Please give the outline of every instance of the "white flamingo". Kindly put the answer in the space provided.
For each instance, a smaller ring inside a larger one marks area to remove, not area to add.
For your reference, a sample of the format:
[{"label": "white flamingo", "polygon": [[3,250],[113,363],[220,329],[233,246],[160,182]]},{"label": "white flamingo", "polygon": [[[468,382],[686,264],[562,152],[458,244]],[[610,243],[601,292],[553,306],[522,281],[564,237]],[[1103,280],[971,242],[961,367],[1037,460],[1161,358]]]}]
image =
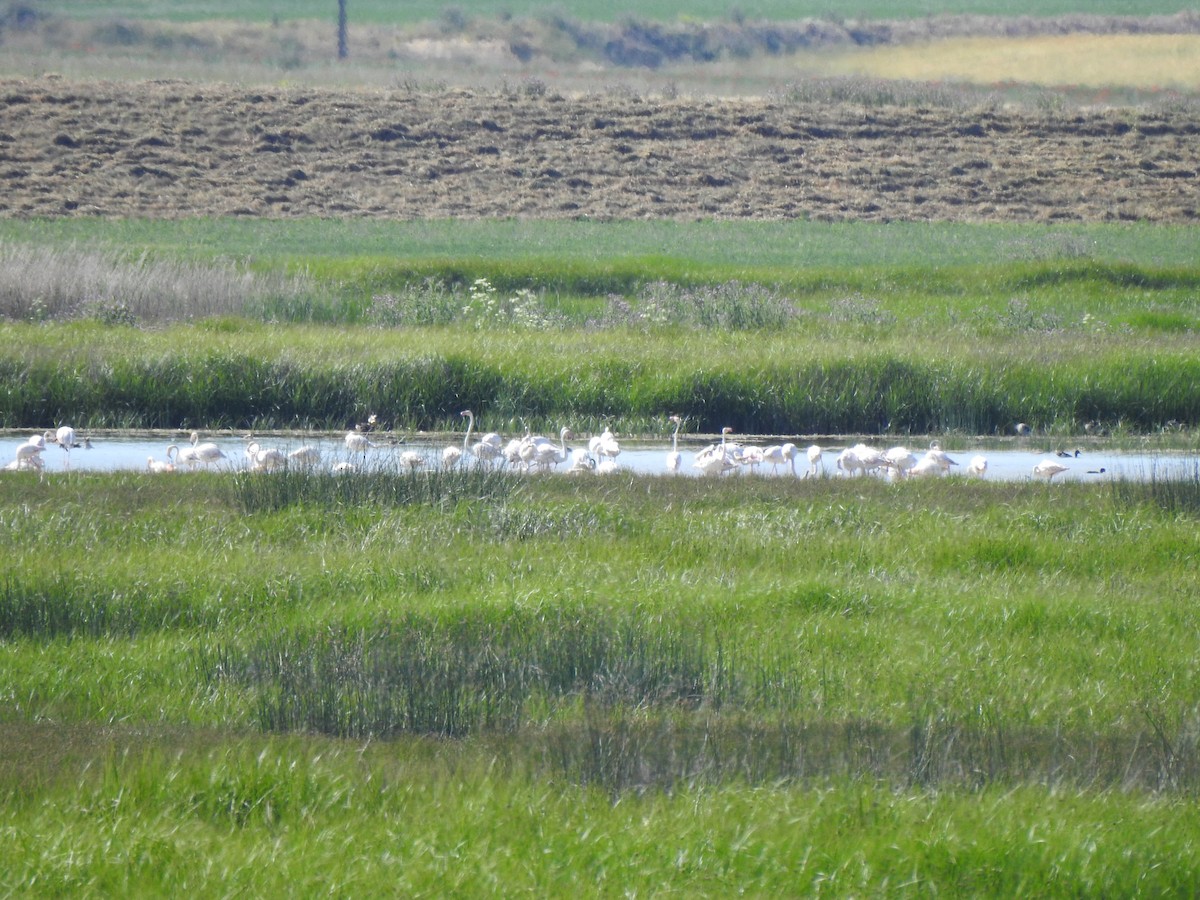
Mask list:
[{"label": "white flamingo", "polygon": [[675,422],[675,427],[672,436],[672,448],[666,457],[666,468],[669,473],[676,474],[680,467],[682,459],[681,453],[678,451],[677,440],[682,421],[681,417],[677,415],[669,416],[668,421]]},{"label": "white flamingo", "polygon": [[199,443],[199,432],[193,431],[189,437],[196,462],[202,463],[206,466],[227,458],[223,451],[213,442]]},{"label": "white flamingo", "polygon": [[[30,437],[27,441],[17,447],[14,461],[16,465],[13,470],[35,465],[40,468],[45,466],[41,456],[46,447],[46,439],[44,435],[36,435]],[[37,460],[36,464],[31,460]]]},{"label": "white flamingo", "polygon": [[400,454],[400,463],[411,472],[424,465],[424,459],[417,451],[411,450],[407,450]]},{"label": "white flamingo", "polygon": [[739,466],[749,466],[752,472],[756,470],[756,467],[764,462],[764,452],[762,448],[755,446],[744,446],[738,448],[736,452],[735,461]]},{"label": "white flamingo", "polygon": [[287,463],[287,457],[282,450],[275,448],[262,448],[257,441],[253,441],[245,448],[245,454],[255,471],[271,471],[284,467]]},{"label": "white flamingo", "polygon": [[967,469],[967,473],[973,476],[979,477],[983,477],[986,473],[988,466],[988,461],[986,457],[982,455],[975,455],[969,462]]},{"label": "white flamingo", "polygon": [[58,444],[64,451],[66,455],[65,469],[70,469],[70,450],[79,445],[76,441],[76,432],[71,426],[65,425],[59,427],[56,431],[53,440],[53,442]]},{"label": "white flamingo", "polygon": [[[501,451],[501,455],[509,465],[517,465],[522,461],[521,456],[521,449],[524,444],[525,438],[513,438],[505,444]],[[528,438],[528,432],[525,437]]]},{"label": "white flamingo", "polygon": [[468,445],[474,424],[474,415],[469,411],[460,412],[460,417],[468,417],[468,428],[461,448],[456,445],[449,445],[442,450],[442,467],[451,468],[458,464],[466,455],[469,451]]},{"label": "white flamingo", "polygon": [[553,465],[557,465],[566,461],[570,452],[565,445],[566,440],[572,435],[569,428],[563,426],[560,430],[560,444],[557,446],[547,438],[541,437],[530,438],[529,443],[533,448],[532,459],[529,458],[526,449],[522,449],[522,459],[526,461],[528,465],[536,465],[539,469],[547,470]]},{"label": "white flamingo", "polygon": [[843,472],[848,476],[852,476],[854,472],[862,469],[860,462],[853,448],[845,448],[839,455],[836,460],[836,465],[837,469]]},{"label": "white flamingo", "polygon": [[782,453],[788,463],[791,472],[793,476],[797,474],[795,467],[795,461],[799,453],[799,448],[793,443],[787,442],[782,445]]},{"label": "white flamingo", "polygon": [[169,445],[166,450],[167,462],[173,465],[187,465],[192,468],[200,462],[194,448],[189,446],[182,449],[176,445]]},{"label": "white flamingo", "polygon": [[314,467],[320,463],[322,455],[321,451],[318,447],[311,445],[306,445],[291,451],[287,455],[287,460],[289,465],[296,465],[305,468]]},{"label": "white flamingo", "polygon": [[930,443],[930,448],[925,456],[935,461],[941,467],[944,472],[948,472],[950,467],[959,465],[956,461],[949,457],[947,453],[943,450],[939,442],[935,440]]},{"label": "white flamingo", "polygon": [[935,458],[930,457],[927,453],[913,466],[907,471],[907,478],[939,477],[944,475],[946,471]]},{"label": "white flamingo", "polygon": [[614,433],[606,426],[603,432],[599,435],[593,436],[589,442],[589,454],[602,460],[607,459],[613,460],[621,454],[621,449]]},{"label": "white flamingo", "polygon": [[1068,471],[1069,467],[1062,464],[1053,459],[1047,458],[1036,464],[1032,470],[1033,475],[1046,479],[1048,484],[1052,481],[1053,477],[1063,472]]},{"label": "white flamingo", "polygon": [[729,457],[727,451],[727,435],[733,432],[732,427],[726,426],[722,430],[720,443],[709,445],[696,453],[693,462],[693,467],[698,469],[705,475],[718,475],[735,465]]},{"label": "white flamingo", "polygon": [[819,473],[823,457],[823,449],[819,445],[813,444],[808,447],[806,451],[806,456],[809,463],[809,468],[806,477],[816,477]]},{"label": "white flamingo", "polygon": [[596,472],[597,466],[596,460],[586,451],[581,449],[576,449],[572,451],[572,465],[566,470],[566,474],[573,475],[586,473],[591,474]]},{"label": "white flamingo", "polygon": [[787,461],[786,457],[784,453],[783,445],[771,445],[762,450],[762,462],[772,465],[772,474],[778,474],[778,467]]},{"label": "white flamingo", "polygon": [[176,471],[175,466],[170,460],[166,461],[158,460],[151,456],[147,460],[147,470],[152,473],[170,473]]},{"label": "white flamingo", "polygon": [[917,456],[905,447],[897,446],[888,449],[884,455],[891,470],[899,477],[904,477],[918,462]]},{"label": "white flamingo", "polygon": [[837,467],[848,475],[852,475],[856,470],[865,475],[887,465],[887,458],[882,452],[863,443],[859,443],[843,451],[837,458]]},{"label": "white flamingo", "polygon": [[361,453],[364,457],[368,451],[376,447],[376,444],[372,441],[364,434],[356,430],[351,430],[345,435],[344,442],[347,449],[351,454],[356,454]]},{"label": "white flamingo", "polygon": [[481,440],[473,444],[469,443],[470,437],[473,431],[475,419],[474,413],[470,410],[465,410],[460,415],[468,418],[468,429],[462,451],[464,455],[468,453],[473,454],[478,461],[485,463],[490,463],[500,458],[503,452],[503,439],[498,433],[492,432],[486,433]]},{"label": "white flamingo", "polygon": [[8,463],[3,468],[4,471],[36,471],[40,473],[44,472],[44,462],[40,454],[36,454],[31,456],[23,457],[18,456]]}]

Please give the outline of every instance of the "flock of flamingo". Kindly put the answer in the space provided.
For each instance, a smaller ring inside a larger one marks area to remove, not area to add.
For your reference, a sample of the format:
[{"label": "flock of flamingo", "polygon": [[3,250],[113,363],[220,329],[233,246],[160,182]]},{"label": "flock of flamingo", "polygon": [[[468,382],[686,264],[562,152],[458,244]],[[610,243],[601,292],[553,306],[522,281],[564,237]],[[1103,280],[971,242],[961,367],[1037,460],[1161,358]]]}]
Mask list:
[{"label": "flock of flamingo", "polygon": [[[573,436],[569,427],[560,428],[557,441],[530,433],[507,440],[491,431],[472,441],[475,431],[475,414],[468,409],[460,414],[468,423],[461,447],[456,444],[443,448],[440,461],[443,469],[473,462],[484,466],[503,465],[529,472],[547,472],[567,463],[566,474],[606,474],[617,470],[621,446],[610,428],[590,438],[586,447],[567,447]],[[792,442],[763,447],[743,444],[729,439],[734,430],[724,427],[719,440],[695,452],[692,465],[701,475],[716,476],[735,470],[770,465],[774,474],[786,465],[794,476],[815,477],[821,474],[825,449],[815,443],[802,451],[809,467],[801,474],[795,466],[802,450]],[[945,475],[959,467],[935,439],[921,455],[901,445],[883,451],[862,443],[843,449],[836,458],[836,470],[844,476],[880,474],[894,480]],[[90,439],[79,440],[71,426],[33,436],[17,447],[14,459],[2,468],[9,471],[44,471],[43,454],[52,443],[67,453],[66,469],[70,467],[70,450],[91,447]],[[201,442],[199,432],[192,432],[189,446],[169,445],[165,460],[148,457],[147,470],[156,474],[233,462],[215,442]],[[322,449],[310,444],[291,451],[264,446],[252,439],[243,451],[250,470],[266,472],[292,467],[312,469],[322,464]],[[358,471],[371,451],[384,445],[371,438],[377,419],[373,414],[367,422],[344,435],[344,446],[351,459],[335,461],[330,468],[337,473]],[[666,472],[677,475],[684,462],[678,447],[681,416],[668,417],[674,425],[670,451],[665,455]],[[1034,465],[1032,474],[1049,482],[1069,467],[1055,459],[1047,458]],[[399,464],[412,471],[426,466],[426,456],[408,448],[399,454]],[[961,471],[982,478],[989,466],[985,456],[975,455]]]}]

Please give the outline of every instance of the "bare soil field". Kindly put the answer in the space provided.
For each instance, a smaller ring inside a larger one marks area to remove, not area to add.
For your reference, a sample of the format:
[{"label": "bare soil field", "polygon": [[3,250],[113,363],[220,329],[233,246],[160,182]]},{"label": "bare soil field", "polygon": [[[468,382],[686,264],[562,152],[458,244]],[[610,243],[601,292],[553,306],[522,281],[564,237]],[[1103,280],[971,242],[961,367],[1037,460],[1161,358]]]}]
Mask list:
[{"label": "bare soil field", "polygon": [[409,89],[362,91],[309,88],[264,90],[190,82],[88,83],[48,78],[0,81],[0,216],[75,216],[175,218],[191,216],[462,218],[516,217],[620,219],[661,218],[995,221],[1107,221],[1194,222],[1200,209],[1200,116],[1194,111],[1136,110],[1036,112],[1003,109],[865,107],[770,100],[651,98],[616,93],[569,97],[547,90]]}]

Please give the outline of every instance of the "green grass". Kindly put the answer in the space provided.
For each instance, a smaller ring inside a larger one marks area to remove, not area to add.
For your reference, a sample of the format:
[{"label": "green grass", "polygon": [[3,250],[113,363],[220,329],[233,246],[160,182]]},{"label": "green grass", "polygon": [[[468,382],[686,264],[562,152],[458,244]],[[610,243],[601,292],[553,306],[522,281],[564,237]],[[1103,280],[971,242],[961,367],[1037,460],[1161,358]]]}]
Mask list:
[{"label": "green grass", "polygon": [[[1160,0],[1139,0],[1135,3],[1103,0],[1083,7],[1078,0],[1036,0],[1018,5],[990,0],[961,0],[947,3],[916,0],[888,3],[866,0],[835,10],[821,2],[783,3],[778,0],[762,0],[735,8],[745,18],[784,21],[808,18],[869,19],[908,19],[940,14],[1013,15],[1047,16],[1083,12],[1099,15],[1139,16],[1179,12],[1180,5]],[[116,17],[189,21],[217,18],[263,22],[275,18],[336,20],[337,8],[335,0],[305,0],[284,4],[277,2],[234,3],[230,0],[217,0],[181,5],[160,0],[119,0],[81,5],[63,0],[44,0],[38,7],[58,14],[84,18]],[[544,4],[527,2],[481,2],[474,0],[459,3],[421,2],[399,5],[381,0],[353,0],[348,7],[350,21],[365,24],[401,23],[437,20],[453,9],[465,16],[495,18],[503,14],[532,17],[546,14]],[[600,9],[594,4],[574,2],[557,3],[554,11],[583,20],[617,20],[629,16],[652,20],[673,21],[682,18],[723,20],[729,18],[735,10],[726,3],[707,1],[682,7],[677,3],[656,2],[621,5]]]},{"label": "green grass", "polygon": [[[685,413],[700,429],[779,433],[1005,431],[1018,420],[1068,431],[1097,420],[1111,429],[1142,432],[1195,423],[1196,335],[1200,332],[1194,228],[1135,226],[834,225],[811,223],[432,223],[254,222],[103,223],[66,221],[0,223],[14,259],[41,250],[45,263],[8,268],[7,316],[42,323],[6,325],[0,368],[14,387],[0,400],[0,425],[28,428],[63,419],[95,427],[342,427],[375,411],[404,427],[442,428],[468,406],[493,423],[551,426],[569,418],[577,429],[613,416],[629,431],[660,431],[663,415]],[[244,286],[220,304],[225,316],[163,330],[129,329],[190,320],[207,281]],[[167,286],[134,301],[120,285],[151,280]],[[56,278],[63,298],[49,306],[46,279],[20,281],[26,270]],[[104,284],[77,286],[80,270],[110,272]],[[76,309],[71,300],[80,290],[104,299]],[[238,281],[240,267],[253,269],[256,278]],[[305,321],[335,328],[280,327]],[[92,321],[50,324],[76,314]]]},{"label": "green grass", "polygon": [[1077,433],[1091,421],[1126,434],[1142,434],[1200,422],[1193,386],[1200,378],[1194,332],[1130,331],[1107,325],[1107,313],[1062,323],[1063,307],[1019,305],[995,315],[977,310],[955,325],[951,306],[920,321],[927,335],[891,307],[861,299],[819,306],[790,327],[765,331],[749,330],[615,327],[601,330],[448,327],[391,329],[269,326],[236,319],[150,330],[83,322],[60,325],[1,325],[0,373],[11,387],[0,397],[0,424],[27,429],[69,420],[78,427],[198,427],[342,429],[376,412],[393,428],[433,430],[457,427],[459,410],[473,408],[489,430],[522,431],[525,425],[556,431],[561,423],[584,432],[609,419],[627,433],[663,433],[667,414],[686,415],[690,431],[717,432],[727,424],[738,432],[763,434],[1008,433],[1016,420],[1063,433]]},{"label": "green grass", "polygon": [[1028,263],[1088,261],[1103,264],[1135,264],[1152,269],[1192,268],[1195,264],[1196,228],[1137,224],[1052,225],[927,223],[703,222],[639,221],[635,222],[441,221],[411,222],[219,219],[101,221],[77,219],[0,220],[0,239],[52,247],[80,244],[188,259],[227,259],[262,266],[342,266],[344,270],[409,266],[420,272],[451,263],[491,277],[491,267],[631,269],[674,280],[693,272],[697,279],[789,281],[812,269],[820,272],[864,268],[874,271],[917,269],[934,271]]},{"label": "green grass", "polygon": [[403,893],[651,893],[671,887],[694,895],[820,893],[838,896],[903,892],[1066,896],[1186,893],[1196,881],[1194,795],[1200,788],[1196,591],[1200,489],[1195,481],[1097,486],[941,481],[893,485],[872,481],[511,478],[471,472],[410,477],[368,473],[352,494],[331,477],[114,474],[0,478],[0,654],[5,702],[0,713],[0,884],[6,892],[41,894],[355,892],[385,880]]}]

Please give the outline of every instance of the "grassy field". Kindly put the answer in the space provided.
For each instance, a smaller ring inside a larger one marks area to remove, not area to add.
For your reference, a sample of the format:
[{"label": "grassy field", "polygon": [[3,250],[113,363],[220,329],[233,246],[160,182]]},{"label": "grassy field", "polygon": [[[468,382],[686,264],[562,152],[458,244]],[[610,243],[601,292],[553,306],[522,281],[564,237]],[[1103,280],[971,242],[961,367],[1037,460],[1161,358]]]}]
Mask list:
[{"label": "grassy field", "polygon": [[1078,433],[1091,422],[1127,436],[1173,429],[1196,422],[1196,335],[1200,328],[1191,229],[1139,226],[964,226],[682,223],[436,223],[196,222],[147,224],[65,221],[3,224],[9,247],[2,368],[13,386],[0,400],[0,424],[14,429],[68,421],[84,427],[341,428],[375,411],[398,428],[455,428],[461,408],[472,407],[488,428],[520,431],[525,424],[553,431],[564,421],[583,431],[612,420],[626,433],[661,434],[668,413],[685,415],[691,430],[763,433],[1009,433],[1017,420],[1062,433]]},{"label": "grassy field", "polygon": [[877,893],[904,884],[922,892],[1087,894],[1178,893],[1194,882],[1194,795],[1200,780],[1196,717],[1195,614],[1198,484],[1006,485],[950,480],[896,486],[869,480],[526,479],[475,473],[376,474],[348,480],[329,476],[54,476],[0,481],[0,546],[8,563],[0,589],[6,700],[0,728],[4,890],[22,893],[158,892],[202,884],[201,893],[354,890],[385,874],[407,893],[585,890],[601,894],[677,889],[696,894]]}]

